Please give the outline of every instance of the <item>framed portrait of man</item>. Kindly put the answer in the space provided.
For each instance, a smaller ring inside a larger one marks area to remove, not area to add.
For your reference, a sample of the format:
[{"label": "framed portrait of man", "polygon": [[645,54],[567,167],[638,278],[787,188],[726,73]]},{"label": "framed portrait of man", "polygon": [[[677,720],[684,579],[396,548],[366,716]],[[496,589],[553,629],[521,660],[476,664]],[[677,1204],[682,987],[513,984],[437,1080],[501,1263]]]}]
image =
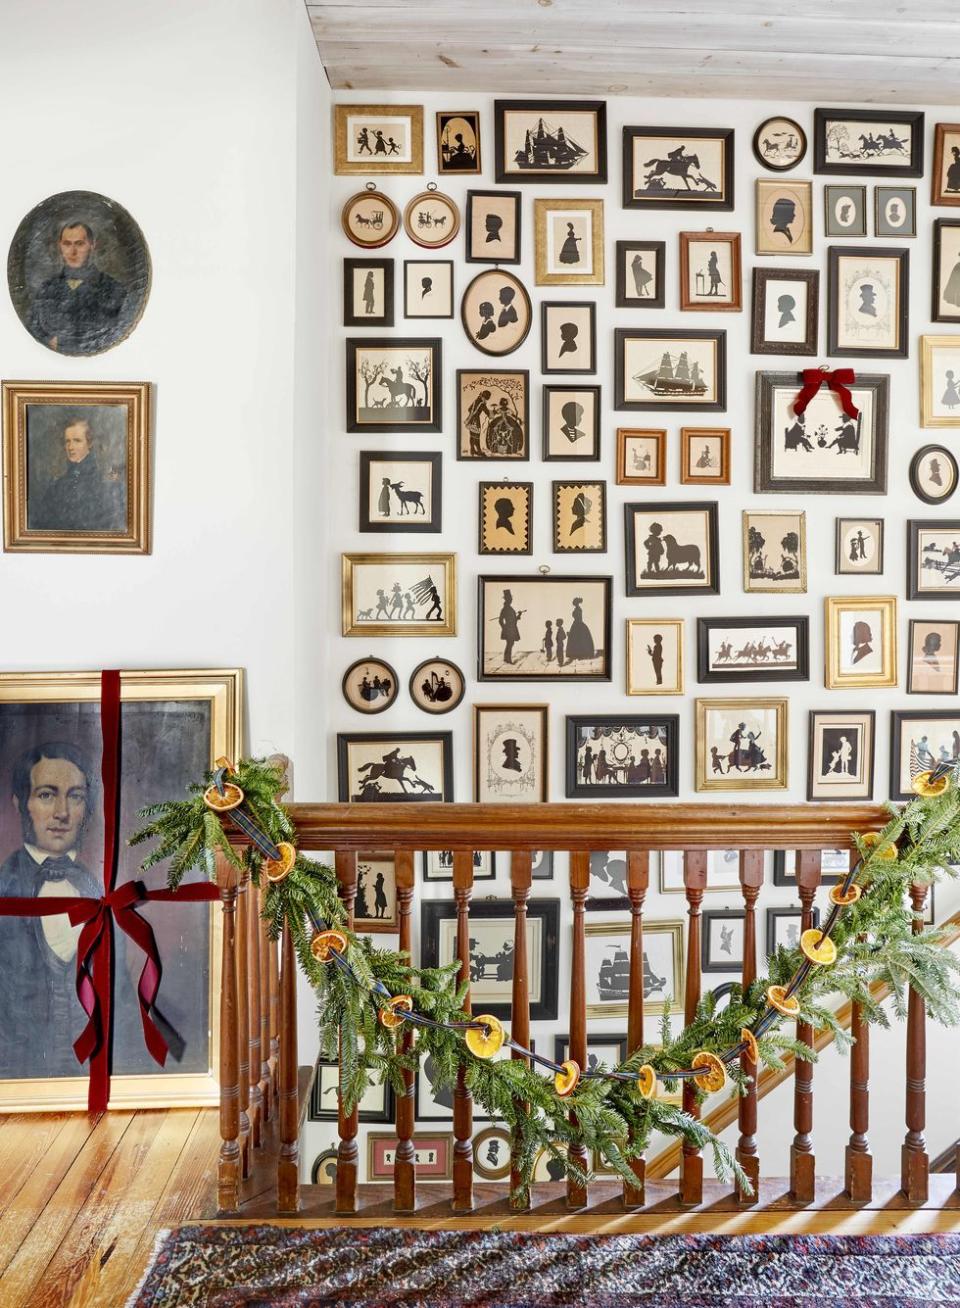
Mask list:
[{"label": "framed portrait of man", "polygon": [[11,382],[2,382],[4,493],[4,547],[9,552],[72,553],[150,553],[150,387],[148,383]]},{"label": "framed portrait of man", "polygon": [[[0,897],[31,898],[77,896],[98,898],[103,895],[104,818],[99,672],[0,673]],[[142,903],[136,912],[153,927],[164,972],[153,1016],[171,1051],[162,1070],[145,1048],[136,989],[145,958],[123,931],[115,932],[110,1108],[217,1103],[220,908],[211,902]],[[241,745],[242,673],[236,670],[122,672],[120,713],[121,757],[117,886],[139,880],[152,890],[166,886],[165,864],[142,871],[143,849],[128,847],[127,838],[143,824],[138,812],[148,804],[179,797],[221,755],[236,757]],[[78,1062],[71,1047],[88,1020],[75,991],[79,926],[73,927],[65,913],[39,917],[0,916],[0,1110],[67,1111],[86,1107],[89,1067]]]},{"label": "framed portrait of man", "polygon": [[39,343],[58,353],[75,356],[97,355],[123,341],[135,328],[144,310],[150,290],[151,268],[147,243],[137,223],[121,205],[102,195],[87,191],[69,191],[50,196],[34,207],[22,220],[14,236],[8,258],[8,286],[15,310],[24,326]]}]

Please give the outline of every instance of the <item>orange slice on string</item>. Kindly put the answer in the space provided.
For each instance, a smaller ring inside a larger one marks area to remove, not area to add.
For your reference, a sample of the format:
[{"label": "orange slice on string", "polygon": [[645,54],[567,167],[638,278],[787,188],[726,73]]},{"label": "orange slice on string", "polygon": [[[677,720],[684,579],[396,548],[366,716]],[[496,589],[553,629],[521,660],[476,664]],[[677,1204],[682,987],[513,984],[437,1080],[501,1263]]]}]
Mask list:
[{"label": "orange slice on string", "polygon": [[507,1036],[499,1020],[491,1015],[478,1015],[472,1020],[481,1025],[467,1029],[465,1033],[465,1042],[470,1052],[480,1059],[491,1059],[500,1051]]},{"label": "orange slice on string", "polygon": [[401,1014],[411,1012],[413,1008],[413,1001],[410,995],[400,994],[402,995],[393,996],[379,1012],[379,1021],[387,1029],[395,1029],[403,1024],[404,1020]]},{"label": "orange slice on string", "polygon": [[841,885],[837,885],[831,888],[829,895],[830,901],[834,904],[840,907],[847,907],[858,902],[862,894],[862,890],[860,886],[852,883],[848,890],[844,891]]},{"label": "orange slice on string", "polygon": [[912,780],[911,787],[915,794],[923,798],[930,798],[942,795],[948,788],[951,780],[948,773],[934,780],[930,769],[920,773]]},{"label": "orange slice on string", "polygon": [[334,930],[327,930],[316,933],[311,942],[311,953],[316,961],[325,964],[330,962],[334,954],[343,954],[347,946],[347,939],[341,932]]},{"label": "orange slice on string", "polygon": [[231,773],[236,773],[236,769],[232,761],[227,756],[219,756],[215,761],[215,769],[223,769]]},{"label": "orange slice on string", "polygon": [[637,1074],[637,1087],[642,1097],[646,1099],[652,1099],[656,1093],[657,1079],[656,1071],[652,1065],[646,1064],[641,1066]]},{"label": "orange slice on string", "polygon": [[802,933],[800,939],[800,948],[806,958],[817,966],[829,966],[835,962],[837,955],[837,948],[834,942],[817,928],[810,928]]},{"label": "orange slice on string", "polygon": [[296,849],[290,842],[282,841],[276,844],[281,856],[278,860],[263,859],[262,867],[267,880],[272,883],[282,882],[289,874],[293,868],[296,861],[297,853]]},{"label": "orange slice on string", "polygon": [[704,1068],[703,1072],[693,1078],[696,1085],[702,1090],[708,1093],[714,1093],[722,1089],[726,1083],[727,1077],[725,1066],[718,1056],[708,1051],[701,1051],[694,1055],[691,1065],[695,1068]]},{"label": "orange slice on string", "polygon": [[787,997],[786,988],[778,985],[771,985],[766,992],[767,1000],[773,1008],[784,1016],[793,1017],[799,1015],[799,1003],[795,996]]},{"label": "orange slice on string", "polygon": [[887,861],[894,861],[897,857],[897,851],[896,846],[888,841],[886,844],[881,845],[881,832],[866,832],[862,838],[862,843],[867,849],[869,857]]},{"label": "orange slice on string", "polygon": [[756,1065],[759,1061],[759,1054],[757,1041],[755,1035],[750,1029],[745,1027],[741,1029],[739,1037],[741,1042],[747,1045],[746,1053],[748,1058]]},{"label": "orange slice on string", "polygon": [[578,1063],[573,1060],[565,1060],[561,1066],[561,1070],[555,1073],[554,1086],[558,1097],[565,1098],[572,1094],[580,1079],[581,1072]]},{"label": "orange slice on string", "polygon": [[222,795],[214,784],[208,787],[203,796],[205,805],[214,812],[227,812],[240,806],[244,799],[244,793],[242,789],[233,783],[227,782],[224,785],[224,791]]}]

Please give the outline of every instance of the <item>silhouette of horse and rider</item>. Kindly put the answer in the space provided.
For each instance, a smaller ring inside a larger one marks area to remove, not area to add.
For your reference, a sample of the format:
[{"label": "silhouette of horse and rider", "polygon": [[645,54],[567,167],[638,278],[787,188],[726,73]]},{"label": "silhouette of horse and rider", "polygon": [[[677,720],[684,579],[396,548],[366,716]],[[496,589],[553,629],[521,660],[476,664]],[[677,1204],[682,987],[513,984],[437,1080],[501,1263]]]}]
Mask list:
[{"label": "silhouette of horse and rider", "polygon": [[[646,191],[664,191],[668,189],[664,182],[664,177],[679,179],[672,189],[678,189],[681,181],[688,192],[700,189],[717,192],[717,185],[700,172],[700,160],[696,153],[686,154],[684,145],[679,146],[668,152],[665,158],[655,158],[645,161],[644,168],[650,170],[644,174],[643,186],[635,188],[635,194],[641,195]],[[691,169],[698,170],[691,179]]]}]

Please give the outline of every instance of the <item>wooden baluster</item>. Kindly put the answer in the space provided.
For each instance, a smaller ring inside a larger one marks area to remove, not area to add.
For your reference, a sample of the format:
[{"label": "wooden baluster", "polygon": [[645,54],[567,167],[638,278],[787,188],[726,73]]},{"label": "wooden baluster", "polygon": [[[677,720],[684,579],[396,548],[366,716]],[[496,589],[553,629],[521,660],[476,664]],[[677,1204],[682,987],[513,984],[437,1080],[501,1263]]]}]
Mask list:
[{"label": "wooden baluster", "polygon": [[[813,1064],[798,1058],[795,1063],[795,1086],[794,1123],[796,1132],[790,1151],[790,1196],[796,1203],[812,1203],[815,1198],[815,1160],[811,1135],[813,1124]],[[802,910],[801,919],[801,932],[810,929],[814,926],[813,910],[814,900],[821,878],[821,852],[805,850],[796,853],[796,878]],[[798,1040],[812,1046],[814,1035],[812,1024],[797,1022],[796,1035]]]},{"label": "wooden baluster", "polygon": [[[394,1168],[394,1211],[409,1213],[415,1211],[416,1204],[414,1126],[415,1116],[415,1072],[403,1071],[404,1093],[398,1097],[396,1107],[396,1122],[398,1142]],[[415,881],[413,852],[409,851],[397,851],[395,855],[395,869],[399,924],[399,951],[412,955],[412,904]],[[414,1046],[414,1031],[412,1025],[404,1024],[400,1038],[400,1052],[408,1053]]]},{"label": "wooden baluster", "polygon": [[[746,1205],[759,1203],[760,1166],[756,1142],[757,1118],[757,1066],[745,1052],[740,1059],[741,1072],[752,1079],[746,1094],[740,1098],[738,1111],[740,1133],[736,1156],[749,1180],[753,1194],[747,1194],[738,1181],[736,1193],[738,1203]],[[742,981],[744,992],[754,982],[757,972],[756,905],[763,882],[764,870],[764,850],[747,850],[740,852],[740,883],[745,906]]]},{"label": "wooden baluster", "polygon": [[[530,1037],[529,996],[526,917],[532,879],[532,857],[530,851],[512,851],[511,856],[511,882],[515,919],[514,962],[511,1015],[511,1036],[517,1042],[528,1050]],[[510,1206],[517,1209],[530,1207],[529,1191],[525,1199],[511,1197]],[[511,1188],[515,1189],[520,1183],[521,1178],[516,1168],[511,1167]],[[513,1059],[524,1057],[515,1051],[511,1051]]]},{"label": "wooden baluster", "polygon": [[[453,1166],[453,1211],[468,1212],[473,1209],[473,1152],[472,1141],[473,1119],[472,1096],[466,1085],[465,1068],[460,1065],[454,1094],[453,1117],[455,1142]],[[472,1012],[469,989],[470,974],[469,909],[473,883],[473,851],[455,850],[453,856],[453,881],[457,918],[457,956],[460,962],[459,981],[468,985],[464,1006],[467,1013]]]},{"label": "wooden baluster", "polygon": [[248,1047],[250,1126],[250,1141],[254,1149],[262,1146],[263,1099],[261,1080],[261,1023],[260,1002],[261,986],[260,963],[260,890],[250,881],[247,894],[247,937],[245,945],[248,962]]},{"label": "wooden baluster", "polygon": [[[643,907],[649,883],[649,851],[627,851],[627,886],[631,912],[631,940],[627,1053],[631,1055],[644,1043],[643,961],[643,942],[642,923]],[[645,1159],[637,1158],[629,1164],[637,1179],[634,1185],[624,1184],[623,1191],[624,1205],[631,1208],[644,1206],[645,1200]]]},{"label": "wooden baluster", "polygon": [[[584,850],[570,853],[569,877],[571,897],[573,905],[573,930],[570,1005],[569,1057],[583,1069],[587,1065],[585,958],[585,903],[589,887],[590,867],[590,854]],[[566,1181],[566,1197],[568,1209],[584,1208],[587,1203],[587,1187],[568,1175]],[[587,1151],[581,1143],[569,1147],[569,1159],[585,1173],[589,1166]],[[576,1127],[576,1116],[571,1112],[569,1121]]]},{"label": "wooden baluster", "polygon": [[[925,1117],[925,1078],[926,1070],[925,1001],[911,986],[908,1001],[906,1056],[906,1119],[907,1131],[901,1153],[901,1188],[909,1203],[919,1206],[927,1201],[929,1192],[929,1162],[924,1135]],[[928,885],[914,884],[910,891],[913,910],[922,917],[913,919],[913,932],[918,935],[923,929],[922,916],[928,890]]]},{"label": "wooden baluster", "polygon": [[299,1183],[299,1116],[297,1018],[297,960],[290,926],[285,922],[282,937],[282,963],[279,981],[279,1036],[277,1098],[280,1138],[277,1170],[278,1212],[281,1216],[298,1213],[300,1206]]},{"label": "wooden baluster", "polygon": [[[701,904],[706,885],[707,853],[701,849],[684,851],[684,883],[688,908],[688,926],[684,1020],[688,1025],[694,1018],[701,991]],[[702,1203],[703,1183],[703,1161],[699,1150],[685,1141],[682,1147],[680,1173],[680,1203],[684,1206],[694,1206]],[[690,1080],[684,1079],[682,1108],[695,1118],[701,1115],[696,1099],[696,1088]]]},{"label": "wooden baluster", "polygon": [[869,1026],[863,1019],[863,1008],[855,1002],[852,1007],[851,1033],[854,1043],[851,1053],[850,1070],[850,1117],[851,1135],[845,1151],[845,1190],[851,1201],[867,1203],[872,1199],[872,1159],[867,1136],[869,1120]]},{"label": "wooden baluster", "polygon": [[259,923],[260,1007],[260,1086],[262,1101],[263,1122],[269,1122],[274,1115],[274,1088],[272,1070],[270,1061],[271,1049],[270,957],[271,951],[267,922],[261,917],[266,893],[266,886],[262,885],[260,893],[261,916]]},{"label": "wooden baluster", "polygon": [[245,869],[240,876],[238,889],[236,926],[237,948],[238,1077],[239,1091],[239,1135],[242,1178],[247,1179],[250,1173],[250,1140],[251,1130],[249,1112],[250,1103],[249,1090],[249,1007],[247,950],[248,928],[249,871]]},{"label": "wooden baluster", "polygon": [[268,937],[269,1001],[270,1025],[270,1073],[275,1101],[278,1093],[279,1029],[280,1012],[279,1005],[279,955],[280,943]]},{"label": "wooden baluster", "polygon": [[241,1168],[238,1068],[239,1058],[239,1041],[237,999],[236,914],[238,873],[236,868],[218,851],[215,856],[216,877],[222,905],[222,935],[219,1062],[220,1104],[219,1120],[221,1140],[218,1168],[218,1211],[223,1214],[239,1211]]},{"label": "wooden baluster", "polygon": [[[335,1213],[340,1214],[354,1213],[357,1208],[357,1184],[359,1152],[356,1138],[358,1129],[358,1106],[354,1105],[353,1111],[347,1114],[338,1090],[338,1121],[340,1138],[337,1157]],[[335,864],[339,894],[348,914],[348,925],[352,930],[357,886],[357,856],[355,852],[336,851]]]}]

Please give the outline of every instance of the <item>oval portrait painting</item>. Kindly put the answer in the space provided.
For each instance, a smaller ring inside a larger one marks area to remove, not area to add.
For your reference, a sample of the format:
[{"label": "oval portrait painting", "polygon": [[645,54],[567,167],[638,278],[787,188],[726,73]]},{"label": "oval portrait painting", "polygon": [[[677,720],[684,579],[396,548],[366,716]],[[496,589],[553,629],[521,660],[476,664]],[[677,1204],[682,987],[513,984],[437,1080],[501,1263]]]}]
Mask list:
[{"label": "oval portrait painting", "polygon": [[47,198],[27,214],[16,231],[8,254],[8,286],[16,312],[31,335],[46,347],[64,355],[87,356],[103,353],[128,337],[143,314],[150,288],[150,259],[143,232],[125,209],[105,196],[85,191],[68,191]]}]

